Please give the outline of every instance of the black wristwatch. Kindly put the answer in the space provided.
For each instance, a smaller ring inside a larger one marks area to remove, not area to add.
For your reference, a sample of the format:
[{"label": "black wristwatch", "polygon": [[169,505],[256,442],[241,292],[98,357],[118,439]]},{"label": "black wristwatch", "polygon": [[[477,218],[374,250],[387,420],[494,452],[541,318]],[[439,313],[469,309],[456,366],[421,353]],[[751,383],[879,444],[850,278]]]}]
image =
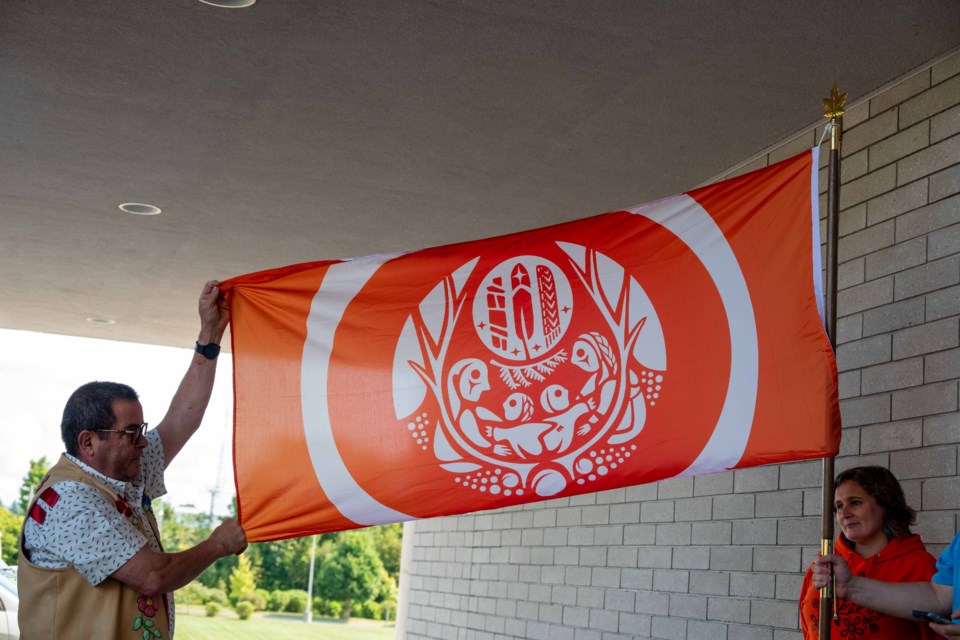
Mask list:
[{"label": "black wristwatch", "polygon": [[213,343],[202,345],[197,341],[195,348],[195,352],[202,354],[206,359],[212,360],[217,358],[221,349],[220,345]]}]

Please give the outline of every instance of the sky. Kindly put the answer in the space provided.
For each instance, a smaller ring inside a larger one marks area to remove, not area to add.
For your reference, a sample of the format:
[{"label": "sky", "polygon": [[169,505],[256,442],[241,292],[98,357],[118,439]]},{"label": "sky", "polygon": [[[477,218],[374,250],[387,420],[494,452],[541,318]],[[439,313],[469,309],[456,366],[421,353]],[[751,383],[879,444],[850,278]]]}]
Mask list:
[{"label": "sky", "polygon": [[[144,409],[144,419],[152,428],[161,421],[192,358],[192,350],[122,342],[0,329],[0,503],[7,507],[19,498],[19,490],[31,460],[45,456],[52,466],[64,450],[59,428],[64,404],[71,393],[82,384],[95,380],[113,381],[128,384],[137,391]],[[212,490],[217,490],[214,513],[227,516],[230,500],[235,495],[232,459],[232,358],[226,353],[220,355],[214,391],[201,427],[166,470],[167,502],[181,512],[210,512]]]}]

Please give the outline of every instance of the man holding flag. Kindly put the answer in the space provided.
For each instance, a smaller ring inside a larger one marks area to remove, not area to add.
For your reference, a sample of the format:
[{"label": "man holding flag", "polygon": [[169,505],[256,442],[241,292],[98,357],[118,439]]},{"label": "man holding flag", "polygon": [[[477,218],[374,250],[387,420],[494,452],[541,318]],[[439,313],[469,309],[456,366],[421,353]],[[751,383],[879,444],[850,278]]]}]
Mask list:
[{"label": "man holding flag", "polygon": [[172,637],[174,629],[172,592],[195,578],[217,559],[242,552],[247,547],[246,533],[236,521],[227,518],[204,542],[179,553],[164,553],[150,503],[165,492],[163,472],[199,426],[212,392],[220,340],[231,317],[216,280],[205,283],[199,301],[201,328],[192,361],[162,422],[149,433],[136,392],[127,385],[110,382],[90,382],[77,389],[67,401],[60,430],[67,451],[44,478],[28,508],[20,540],[19,581],[20,600],[19,625],[24,638],[76,637],[127,638],[132,634],[159,639]]}]

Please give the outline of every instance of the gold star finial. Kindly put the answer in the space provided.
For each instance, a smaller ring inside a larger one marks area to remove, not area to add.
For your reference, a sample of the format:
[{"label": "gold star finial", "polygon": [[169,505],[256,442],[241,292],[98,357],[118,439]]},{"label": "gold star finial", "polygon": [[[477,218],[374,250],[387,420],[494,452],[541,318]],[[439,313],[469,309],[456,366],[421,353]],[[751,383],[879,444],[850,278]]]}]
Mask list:
[{"label": "gold star finial", "polygon": [[845,111],[844,107],[847,99],[848,94],[845,92],[841,94],[835,82],[832,88],[830,97],[822,100],[824,107],[824,117],[833,119],[838,118],[844,115]]}]

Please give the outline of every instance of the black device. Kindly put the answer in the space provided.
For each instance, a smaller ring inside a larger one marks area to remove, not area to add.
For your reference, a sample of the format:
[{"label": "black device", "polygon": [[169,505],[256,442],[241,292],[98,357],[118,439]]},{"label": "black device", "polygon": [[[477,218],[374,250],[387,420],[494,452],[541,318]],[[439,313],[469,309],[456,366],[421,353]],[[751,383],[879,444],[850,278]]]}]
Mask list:
[{"label": "black device", "polygon": [[956,620],[948,619],[934,612],[919,610],[913,610],[912,615],[916,618],[930,622],[933,622],[941,624],[956,624],[960,623],[960,619]]},{"label": "black device", "polygon": [[196,352],[201,354],[206,358],[212,360],[218,357],[221,348],[220,345],[213,343],[202,345],[197,342],[195,348]]}]

